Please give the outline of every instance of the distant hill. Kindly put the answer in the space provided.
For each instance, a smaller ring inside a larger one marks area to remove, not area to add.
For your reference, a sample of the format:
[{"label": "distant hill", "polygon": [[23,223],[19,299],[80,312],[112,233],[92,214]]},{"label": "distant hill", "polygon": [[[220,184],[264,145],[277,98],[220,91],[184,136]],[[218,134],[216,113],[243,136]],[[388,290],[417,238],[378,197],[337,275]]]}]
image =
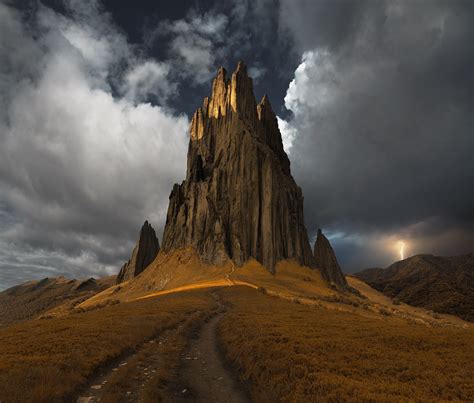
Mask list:
[{"label": "distant hill", "polygon": [[37,281],[32,281],[16,286],[10,288],[0,293],[0,328],[7,325],[35,318],[54,309],[57,310],[61,308],[66,310],[102,291],[114,284],[116,276],[113,276],[97,280],[92,278],[84,280],[69,280],[63,277],[51,278],[47,278]]},{"label": "distant hill", "polygon": [[466,320],[474,322],[474,253],[466,255],[450,257],[443,257],[431,255],[419,255],[397,262],[386,268],[373,268],[364,270],[353,275],[391,298],[396,298],[408,304],[429,309],[439,313],[454,314]]}]

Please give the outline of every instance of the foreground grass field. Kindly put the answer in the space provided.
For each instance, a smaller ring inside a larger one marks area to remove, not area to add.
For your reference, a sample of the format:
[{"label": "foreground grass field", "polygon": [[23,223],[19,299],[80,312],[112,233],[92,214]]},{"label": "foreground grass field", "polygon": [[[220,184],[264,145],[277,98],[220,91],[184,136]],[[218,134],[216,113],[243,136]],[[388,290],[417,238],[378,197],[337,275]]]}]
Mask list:
[{"label": "foreground grass field", "polygon": [[[217,306],[212,294],[217,292],[227,311],[218,324],[218,340],[225,360],[238,371],[243,384],[248,386],[253,400],[258,402],[301,401],[473,401],[474,394],[474,331],[455,326],[435,327],[369,311],[351,312],[314,305],[308,306],[264,294],[264,287],[257,290],[243,285],[181,292],[109,306],[57,318],[31,321],[11,326],[0,332],[0,402],[34,402],[71,401],[94,378],[98,368],[116,358],[137,351],[110,379],[102,394],[102,402],[118,402],[132,389],[137,390],[135,379],[140,379],[140,362],[147,360],[147,366],[156,368],[156,376],[139,390],[136,401],[151,402],[171,400],[169,386],[175,384],[189,339]],[[167,338],[167,343],[143,343],[160,335]]]},{"label": "foreground grass field", "polygon": [[[12,326],[0,332],[0,402],[45,402],[70,400],[79,389],[84,386],[97,368],[114,358],[136,349],[146,340],[180,324],[192,317],[197,321],[215,307],[215,303],[210,294],[187,292],[189,293],[164,296],[158,299],[150,299],[111,306],[100,309],[47,320],[36,320]],[[162,379],[166,379],[168,369],[164,368]],[[170,348],[177,347],[170,344]]]},{"label": "foreground grass field", "polygon": [[437,401],[443,400],[474,401],[474,332],[453,327],[437,328],[409,323],[401,319],[390,317],[364,317],[357,314],[295,304],[242,287],[233,287],[219,291],[225,301],[230,304],[229,310],[218,326],[219,337],[226,357],[231,364],[239,369],[243,381],[249,382],[253,399],[257,401]]}]

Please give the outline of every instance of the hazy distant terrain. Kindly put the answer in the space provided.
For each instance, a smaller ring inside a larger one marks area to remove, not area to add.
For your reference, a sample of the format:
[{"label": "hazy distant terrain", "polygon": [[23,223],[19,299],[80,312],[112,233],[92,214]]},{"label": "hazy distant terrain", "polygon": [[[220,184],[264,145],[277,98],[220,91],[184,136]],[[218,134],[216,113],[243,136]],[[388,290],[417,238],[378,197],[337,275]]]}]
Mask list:
[{"label": "hazy distant terrain", "polygon": [[450,257],[443,257],[431,255],[418,255],[395,263],[385,269],[379,268],[367,269],[353,275],[388,296],[412,305],[426,308],[441,313],[447,313],[457,315],[465,320],[474,321],[474,253],[466,255]]},{"label": "hazy distant terrain", "polygon": [[14,323],[32,319],[53,309],[57,309],[61,307],[66,310],[71,309],[77,304],[89,298],[113,284],[115,275],[104,279],[96,280],[91,278],[83,281],[77,280],[70,280],[63,277],[53,278],[48,278],[38,281],[32,281],[16,286],[10,288],[0,293],[0,327]]}]

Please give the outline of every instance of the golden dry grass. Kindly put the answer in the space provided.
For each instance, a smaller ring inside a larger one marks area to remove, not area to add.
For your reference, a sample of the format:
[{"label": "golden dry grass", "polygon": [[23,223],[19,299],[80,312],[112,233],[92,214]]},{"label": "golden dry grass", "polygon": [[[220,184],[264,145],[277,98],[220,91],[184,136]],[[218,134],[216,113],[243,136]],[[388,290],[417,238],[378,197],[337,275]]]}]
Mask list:
[{"label": "golden dry grass", "polygon": [[111,300],[130,301],[145,297],[153,296],[199,288],[217,287],[240,284],[254,288],[263,287],[270,293],[282,296],[296,295],[301,296],[334,296],[339,294],[325,283],[318,271],[301,266],[294,261],[290,260],[279,262],[276,267],[277,275],[273,275],[256,260],[250,259],[243,267],[237,267],[230,261],[221,266],[207,265],[201,261],[193,248],[185,248],[166,255],[160,253],[153,263],[139,276],[132,280],[110,288],[83,302],[80,306],[85,308],[106,303]]},{"label": "golden dry grass", "polygon": [[[131,391],[136,391],[132,399],[145,403],[152,403],[167,400],[170,388],[178,375],[178,370],[181,364],[181,357],[186,349],[189,339],[197,333],[202,323],[210,317],[210,311],[199,311],[187,316],[184,322],[178,327],[162,333],[159,338],[160,342],[156,339],[151,343],[146,343],[138,352],[128,359],[126,366],[119,366],[108,380],[107,384],[103,386],[100,400],[104,403],[115,403],[123,400]],[[155,371],[152,377],[148,378],[143,376],[144,368]],[[139,384],[144,386],[138,388]]]},{"label": "golden dry grass", "polygon": [[200,260],[193,248],[187,248],[168,254],[159,254],[147,269],[134,279],[112,287],[83,302],[80,306],[85,308],[100,304],[112,299],[116,299],[122,301],[132,301],[145,296],[163,295],[162,290],[173,290],[184,286],[191,285],[191,288],[207,287],[212,286],[213,282],[217,281],[219,286],[223,284],[226,274],[230,271],[231,263],[219,267],[204,264]]},{"label": "golden dry grass", "polygon": [[265,289],[273,294],[284,296],[289,295],[312,296],[333,296],[338,293],[329,287],[320,274],[319,270],[313,270],[303,266],[299,265],[296,261],[290,260],[281,261],[276,264],[276,275],[269,273],[267,269],[254,259],[250,259],[241,267],[236,267],[234,272],[231,278],[240,281],[252,284]]},{"label": "golden dry grass", "polygon": [[365,317],[357,314],[326,309],[314,306],[308,307],[288,302],[242,287],[221,289],[220,294],[232,306],[218,325],[219,336],[226,356],[230,363],[240,369],[242,381],[250,381],[252,398],[256,401],[436,401],[445,400],[472,401],[474,397],[474,331],[454,327],[436,328],[415,324],[393,317]]},{"label": "golden dry grass", "polygon": [[87,378],[91,377],[96,369],[105,363],[125,353],[134,351],[146,340],[178,324],[197,311],[207,312],[215,305],[211,296],[201,293],[189,292],[184,295],[173,295],[110,306],[104,308],[47,320],[35,320],[12,326],[0,332],[0,402],[23,402],[27,401],[46,402],[70,398],[72,393],[85,385]]},{"label": "golden dry grass", "polygon": [[[121,368],[107,386],[106,401],[117,401],[129,387],[139,365],[131,365],[155,353],[157,374],[140,390],[141,401],[158,401],[164,398],[167,384],[173,381],[189,334],[216,305],[210,294],[217,288],[230,309],[219,324],[219,338],[228,361],[240,371],[244,381],[250,381],[252,396],[257,401],[333,401],[468,400],[474,398],[474,328],[459,319],[432,317],[428,311],[392,302],[363,283],[351,278],[349,282],[367,298],[351,294],[344,294],[327,286],[318,272],[302,267],[291,261],[279,262],[276,275],[272,275],[253,259],[239,269],[230,263],[220,267],[206,266],[199,261],[193,251],[185,250],[168,256],[159,256],[152,266],[136,279],[105,291],[83,304],[82,308],[61,318],[30,321],[0,331],[0,402],[63,400],[86,384],[97,368],[127,352],[139,351],[126,367]],[[143,345],[144,341],[180,324],[185,324],[182,331],[176,331],[172,342],[158,352],[151,346]]]},{"label": "golden dry grass", "polygon": [[160,254],[155,260],[141,275],[131,281],[110,288],[82,303],[81,307],[88,308],[116,301],[129,301],[191,290],[234,285],[242,285],[263,290],[268,294],[290,301],[297,301],[302,304],[352,312],[371,317],[383,314],[405,318],[438,326],[452,325],[461,326],[470,326],[463,321],[449,316],[434,317],[432,312],[421,308],[415,308],[402,304],[395,307],[388,298],[384,298],[364,283],[353,278],[348,278],[349,284],[360,291],[365,297],[351,293],[343,293],[329,286],[323,279],[319,271],[304,267],[292,260],[280,261],[276,267],[276,274],[272,275],[257,260],[251,259],[242,267],[238,267],[229,262],[220,267],[207,265],[201,262],[193,248],[185,248],[166,255]]}]

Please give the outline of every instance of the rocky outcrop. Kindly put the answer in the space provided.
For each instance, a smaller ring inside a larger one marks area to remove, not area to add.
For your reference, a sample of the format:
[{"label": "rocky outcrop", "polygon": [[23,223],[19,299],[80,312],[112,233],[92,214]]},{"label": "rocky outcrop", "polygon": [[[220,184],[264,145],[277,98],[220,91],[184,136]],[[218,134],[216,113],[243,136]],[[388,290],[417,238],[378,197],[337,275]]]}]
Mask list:
[{"label": "rocky outcrop", "polygon": [[156,234],[152,226],[146,220],[141,229],[138,241],[132,253],[130,260],[124,264],[119,273],[117,279],[117,284],[131,279],[139,275],[156,257],[160,249],[159,242],[156,236]]},{"label": "rocky outcrop", "polygon": [[266,95],[257,105],[254,95],[252,82],[243,63],[239,63],[231,78],[227,78],[226,69],[220,68],[213,82],[211,96],[204,98],[203,105],[196,110],[191,123],[186,178],[181,185],[175,184],[171,193],[162,247],[165,252],[189,246],[193,246],[205,263],[220,264],[231,258],[236,265],[241,265],[252,256],[273,272],[277,261],[293,257],[304,265],[312,265],[313,259],[303,216],[303,195],[290,173],[290,162],[284,150],[275,114]]},{"label": "rocky outcrop", "polygon": [[339,265],[334,251],[330,244],[329,240],[325,237],[319,228],[316,240],[314,250],[315,265],[320,268],[322,274],[326,281],[330,282],[344,288],[348,286],[344,275]]}]

